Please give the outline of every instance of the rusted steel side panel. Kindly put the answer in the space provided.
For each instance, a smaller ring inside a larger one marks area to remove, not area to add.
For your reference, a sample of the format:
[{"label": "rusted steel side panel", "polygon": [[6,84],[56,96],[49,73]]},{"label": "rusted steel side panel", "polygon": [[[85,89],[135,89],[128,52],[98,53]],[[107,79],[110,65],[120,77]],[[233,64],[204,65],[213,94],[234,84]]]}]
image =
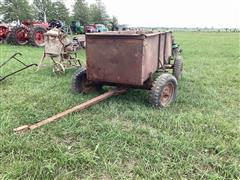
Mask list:
[{"label": "rusted steel side panel", "polygon": [[87,77],[89,80],[96,81],[115,83],[130,85],[143,85],[142,78],[142,69],[143,43],[143,39],[125,38],[120,38],[111,36],[107,37],[102,37],[104,36],[99,37],[95,36],[95,37],[91,36],[90,38],[87,38]]},{"label": "rusted steel side panel", "polygon": [[158,59],[159,64],[159,68],[162,68],[162,66],[164,63],[164,59],[165,45],[165,40],[166,34],[165,33],[161,33],[159,36],[159,42],[160,40],[159,47],[159,61]]},{"label": "rusted steel side panel", "polygon": [[142,82],[143,82],[149,78],[151,74],[153,74],[158,68],[158,56],[159,48],[158,50],[159,40],[159,35],[154,35],[156,36],[147,37],[144,41],[143,57],[142,68]]},{"label": "rusted steel side panel", "polygon": [[169,61],[169,60],[172,54],[172,33],[170,32],[164,32],[159,35],[159,42],[160,40],[159,47],[159,68],[162,68],[162,65],[171,63]]},{"label": "rusted steel side panel", "polygon": [[170,63],[169,60],[172,54],[172,33],[170,32],[166,32],[165,47],[165,51],[164,64],[168,64]]}]

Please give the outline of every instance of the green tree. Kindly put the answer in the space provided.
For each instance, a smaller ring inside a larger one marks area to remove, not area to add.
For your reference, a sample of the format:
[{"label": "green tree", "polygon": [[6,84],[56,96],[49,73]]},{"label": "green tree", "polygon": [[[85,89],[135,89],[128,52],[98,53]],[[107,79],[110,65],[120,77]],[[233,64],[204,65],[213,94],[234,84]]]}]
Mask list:
[{"label": "green tree", "polygon": [[106,8],[102,1],[100,0],[96,0],[96,2],[100,15],[100,22],[98,23],[106,24],[107,23],[109,19],[109,15],[107,13]]},{"label": "green tree", "polygon": [[75,20],[79,20],[82,24],[88,24],[89,20],[89,9],[88,4],[84,1],[86,0],[76,0],[74,6],[73,13],[74,11],[74,18]]},{"label": "green tree", "polygon": [[109,17],[106,11],[106,7],[105,6],[101,0],[96,0],[96,3],[95,4],[91,4],[90,7],[90,22],[92,23],[96,23],[107,24],[109,20]]},{"label": "green tree", "polygon": [[33,0],[33,6],[32,4],[33,8],[34,14],[35,19],[45,21],[52,19],[50,17],[48,20],[48,16],[51,15],[51,11],[53,6],[51,0]]},{"label": "green tree", "polygon": [[4,1],[0,2],[0,12],[2,16],[3,14],[4,21],[9,22],[13,21],[20,20],[20,21],[28,19],[32,19],[31,8],[27,0],[2,0]]},{"label": "green tree", "polygon": [[58,19],[62,21],[66,21],[64,22],[69,23],[70,19],[69,21],[69,12],[67,8],[63,2],[62,0],[58,0],[58,1],[52,3],[52,5],[50,9],[49,8],[49,13],[48,18],[49,20],[54,19]]},{"label": "green tree", "polygon": [[96,23],[100,21],[100,17],[99,19],[100,15],[100,12],[96,4],[91,4],[89,10],[89,16],[90,14],[89,22],[92,23]]},{"label": "green tree", "polygon": [[111,24],[111,30],[113,31],[118,30],[118,20],[116,16],[113,16],[109,21],[110,26]]}]

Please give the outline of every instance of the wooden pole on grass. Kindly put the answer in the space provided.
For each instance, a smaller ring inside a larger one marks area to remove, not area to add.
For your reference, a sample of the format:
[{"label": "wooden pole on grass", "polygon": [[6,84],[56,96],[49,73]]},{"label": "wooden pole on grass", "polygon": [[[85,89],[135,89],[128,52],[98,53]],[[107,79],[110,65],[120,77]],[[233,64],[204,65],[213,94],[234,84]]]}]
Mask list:
[{"label": "wooden pole on grass", "polygon": [[14,129],[15,132],[19,132],[29,130],[33,130],[41,127],[42,126],[58,120],[72,113],[77,112],[78,112],[85,109],[90,107],[110,97],[118,95],[123,93],[127,91],[127,89],[121,89],[115,88],[117,89],[111,89],[107,92],[88,101],[81,104],[77,106],[60,113],[57,114],[47,119],[41,121],[35,124],[31,125],[24,125]]}]

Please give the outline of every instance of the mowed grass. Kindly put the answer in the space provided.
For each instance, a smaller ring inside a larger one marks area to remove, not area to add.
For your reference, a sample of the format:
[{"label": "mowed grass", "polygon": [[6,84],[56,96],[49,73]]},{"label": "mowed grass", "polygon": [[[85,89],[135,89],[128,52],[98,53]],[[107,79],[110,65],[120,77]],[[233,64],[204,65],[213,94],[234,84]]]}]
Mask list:
[{"label": "mowed grass", "polygon": [[[240,116],[239,112],[240,92],[240,56],[239,33],[202,33],[180,32],[175,34],[176,39],[181,45],[184,50],[184,67],[183,78],[179,84],[177,101],[169,107],[161,110],[151,107],[148,102],[148,92],[141,90],[131,90],[125,94],[107,100],[79,113],[73,114],[59,121],[30,132],[15,134],[12,129],[25,124],[31,124],[86,101],[98,95],[98,93],[83,95],[73,94],[70,89],[71,79],[74,70],[70,70],[63,76],[57,76],[52,73],[51,62],[37,73],[35,68],[31,68],[0,83],[0,179],[7,179],[130,179],[134,178],[153,179],[240,179]],[[21,52],[25,63],[38,63],[44,50],[25,46],[13,46],[0,44],[0,58],[1,62],[9,57],[14,52]],[[1,69],[1,74],[9,72],[20,67],[16,62]],[[85,55],[83,51],[79,55],[84,61]]]}]

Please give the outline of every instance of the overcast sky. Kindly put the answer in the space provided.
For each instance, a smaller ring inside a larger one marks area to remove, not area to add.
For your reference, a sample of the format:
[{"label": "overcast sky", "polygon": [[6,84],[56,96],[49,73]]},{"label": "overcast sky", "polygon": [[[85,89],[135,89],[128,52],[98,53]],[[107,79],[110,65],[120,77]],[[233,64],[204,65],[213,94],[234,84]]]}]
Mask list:
[{"label": "overcast sky", "polygon": [[[127,24],[130,26],[136,26],[159,27],[211,27],[222,28],[226,27],[231,28],[240,28],[240,0],[102,0],[106,6],[108,14],[117,16],[120,24]],[[69,9],[73,6],[74,0],[67,0],[65,1]],[[95,0],[85,0],[89,3],[93,3]]]}]

